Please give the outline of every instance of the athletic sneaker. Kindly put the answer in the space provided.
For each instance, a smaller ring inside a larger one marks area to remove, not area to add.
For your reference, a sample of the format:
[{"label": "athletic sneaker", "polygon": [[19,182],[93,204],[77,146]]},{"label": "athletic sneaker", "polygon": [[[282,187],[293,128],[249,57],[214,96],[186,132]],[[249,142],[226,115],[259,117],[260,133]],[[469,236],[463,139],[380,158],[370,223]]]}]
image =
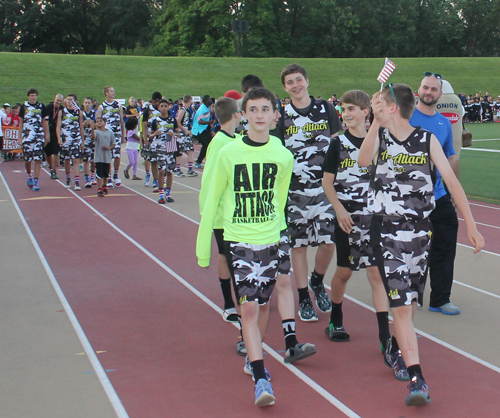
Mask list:
[{"label": "athletic sneaker", "polygon": [[40,187],[36,184],[34,184],[32,188],[33,191],[36,192],[40,191]]},{"label": "athletic sneaker", "polygon": [[187,176],[190,177],[194,177],[198,176],[198,173],[193,170],[189,170],[187,173]]},{"label": "athletic sneaker", "polygon": [[309,288],[313,291],[315,298],[316,304],[319,310],[325,313],[331,311],[332,307],[331,301],[325,290],[323,283],[315,286],[311,284],[311,278],[309,278]]},{"label": "athletic sneaker", "polygon": [[27,181],[27,185],[29,188],[33,188],[33,184],[34,184],[32,179],[28,179]]},{"label": "athletic sneaker", "polygon": [[439,307],[434,307],[428,306],[428,310],[432,312],[440,312],[446,315],[456,315],[461,313],[460,309],[456,306],[450,303],[447,303]]},{"label": "athletic sneaker", "polygon": [[174,173],[176,177],[185,177],[185,176],[181,169],[177,170]]},{"label": "athletic sneaker", "polygon": [[387,345],[386,350],[384,354],[384,363],[388,366],[392,368],[394,375],[396,379],[402,381],[406,381],[410,380],[406,365],[403,358],[400,349],[396,352],[391,354],[390,352],[392,348],[392,344],[390,339]]},{"label": "athletic sneaker", "polygon": [[236,308],[232,307],[234,308],[230,308],[223,311],[222,316],[224,321],[227,322],[233,322],[237,323],[239,322],[237,313]]},{"label": "athletic sneaker", "polygon": [[67,179],[66,181],[66,185],[65,187],[67,188],[71,188],[72,183],[70,179]]},{"label": "athletic sneaker", "polygon": [[[253,370],[250,362],[248,356],[246,356],[245,363],[243,371],[248,375],[252,376],[252,380],[255,381],[253,374]],[[265,368],[265,372],[267,380],[269,381],[271,380],[271,376],[267,368]],[[263,379],[258,379],[261,380]]]},{"label": "athletic sneaker", "polygon": [[91,182],[89,181],[85,183],[85,188],[91,188],[92,186]]},{"label": "athletic sneaker", "polygon": [[121,179],[117,178],[114,178],[114,185],[115,187],[119,187],[123,184],[122,183]]},{"label": "athletic sneaker", "polygon": [[75,182],[74,190],[76,191],[80,191],[81,189],[80,184],[79,186],[79,182]]},{"label": "athletic sneaker", "polygon": [[108,179],[107,186],[108,189],[112,189],[114,188],[114,184],[112,180],[110,179]]},{"label": "athletic sneaker", "polygon": [[104,197],[104,193],[102,189],[99,189],[97,193],[97,196],[100,197]]},{"label": "athletic sneaker", "polygon": [[164,204],[166,202],[165,197],[164,195],[160,195],[159,198],[158,203],[160,204]]},{"label": "athletic sneaker", "polygon": [[199,163],[197,161],[194,165],[194,168],[201,169],[202,167],[203,166]]},{"label": "athletic sneaker", "polygon": [[310,299],[304,299],[299,305],[299,316],[301,320],[307,322],[311,322],[318,321],[318,317],[313,307],[312,302]]},{"label": "athletic sneaker", "polygon": [[103,193],[104,196],[108,195],[108,191],[107,188],[104,188],[102,189]]},{"label": "athletic sneaker", "polygon": [[414,376],[411,381],[408,387],[410,393],[406,398],[406,406],[414,406],[429,403],[430,401],[430,397],[428,387],[426,383],[423,379],[418,376]]},{"label": "athletic sneaker", "polygon": [[272,386],[270,382],[264,379],[259,379],[255,386],[255,406],[262,407],[272,405],[275,403],[275,399]]},{"label": "athletic sneaker", "polygon": [[50,178],[53,179],[58,179],[58,177],[56,172],[53,168],[50,172]]},{"label": "athletic sneaker", "polygon": [[97,185],[97,182],[95,178],[93,177],[91,177],[91,184],[93,185]]},{"label": "athletic sneaker", "polygon": [[244,341],[238,341],[236,345],[236,351],[239,356],[246,356],[247,354],[247,349],[246,349]]},{"label": "athletic sneaker", "polygon": [[144,184],[145,187],[149,187],[150,183],[150,179],[151,175],[150,173],[146,173]]},{"label": "athletic sneaker", "polygon": [[153,180],[153,193],[158,193],[159,191],[158,180]]},{"label": "athletic sneaker", "polygon": [[167,195],[165,199],[167,203],[173,203],[174,201],[174,199],[169,195]]}]

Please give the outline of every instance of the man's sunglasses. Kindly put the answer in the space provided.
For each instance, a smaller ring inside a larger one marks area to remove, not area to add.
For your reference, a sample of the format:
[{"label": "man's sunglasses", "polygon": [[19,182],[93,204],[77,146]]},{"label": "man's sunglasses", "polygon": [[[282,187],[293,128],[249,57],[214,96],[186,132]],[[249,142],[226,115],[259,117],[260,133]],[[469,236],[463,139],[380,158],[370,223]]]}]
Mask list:
[{"label": "man's sunglasses", "polygon": [[443,79],[443,75],[442,75],[438,73],[430,72],[427,71],[423,73],[425,77],[428,77],[433,76],[438,79]]}]

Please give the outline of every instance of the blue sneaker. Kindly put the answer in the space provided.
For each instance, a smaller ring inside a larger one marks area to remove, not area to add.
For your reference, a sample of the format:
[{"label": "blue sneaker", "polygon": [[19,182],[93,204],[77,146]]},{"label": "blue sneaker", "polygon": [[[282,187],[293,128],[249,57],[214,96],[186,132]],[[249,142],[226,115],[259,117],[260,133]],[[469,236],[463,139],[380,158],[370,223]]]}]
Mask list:
[{"label": "blue sneaker", "polygon": [[414,376],[408,386],[410,392],[406,399],[406,406],[413,406],[425,404],[430,402],[430,397],[428,387],[425,381],[417,376]]},{"label": "blue sneaker", "polygon": [[440,312],[446,315],[456,315],[461,313],[460,309],[456,306],[450,303],[447,303],[439,307],[433,307],[429,306],[428,310],[432,312]]},{"label": "blue sneaker", "polygon": [[40,187],[36,184],[34,184],[32,188],[33,191],[35,192],[40,191]]},{"label": "blue sneaker", "polygon": [[396,379],[402,381],[407,381],[411,379],[408,373],[406,364],[405,363],[400,350],[396,351],[398,352],[391,353],[392,349],[392,338],[390,338],[387,343],[387,347],[384,353],[384,363],[388,366],[392,368],[394,375]]},{"label": "blue sneaker", "polygon": [[[244,373],[248,374],[248,375],[252,376],[252,380],[255,381],[253,374],[252,366],[251,365],[248,356],[246,356],[244,369]],[[267,380],[269,381],[271,380],[271,376],[267,368],[265,368],[265,372]]]},{"label": "blue sneaker", "polygon": [[150,173],[146,173],[144,184],[145,187],[149,187],[150,183],[150,179],[151,175]]},{"label": "blue sneaker", "polygon": [[33,184],[34,184],[32,179],[28,179],[27,181],[27,185],[29,188],[33,188]]},{"label": "blue sneaker", "polygon": [[202,167],[202,165],[200,163],[196,162],[195,161],[194,168],[201,169]]},{"label": "blue sneaker", "polygon": [[275,399],[272,386],[270,382],[264,379],[259,379],[255,386],[255,406],[262,407],[272,405],[275,403]]}]

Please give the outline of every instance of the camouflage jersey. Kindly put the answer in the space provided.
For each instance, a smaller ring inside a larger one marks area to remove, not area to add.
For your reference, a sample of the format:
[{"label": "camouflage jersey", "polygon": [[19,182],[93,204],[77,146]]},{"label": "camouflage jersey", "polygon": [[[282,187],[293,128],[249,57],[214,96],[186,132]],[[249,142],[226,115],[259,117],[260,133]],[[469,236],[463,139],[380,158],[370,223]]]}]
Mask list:
[{"label": "camouflage jersey", "polygon": [[161,116],[157,116],[151,120],[151,131],[154,132],[159,129],[163,134],[155,137],[151,146],[153,150],[161,151],[166,152],[172,152],[171,147],[167,147],[167,143],[172,141],[173,138],[167,134],[170,131],[174,131],[177,127],[177,122],[174,117],[170,116],[163,118]]},{"label": "camouflage jersey", "polygon": [[189,131],[191,127],[192,123],[192,115],[190,111],[186,108],[183,106],[184,107],[180,108],[184,110],[184,114],[182,119],[181,124],[185,129]]},{"label": "camouflage jersey", "polygon": [[309,197],[318,196],[324,193],[322,186],[322,179],[323,173],[322,168],[325,156],[329,146],[332,133],[328,122],[329,114],[326,103],[321,100],[314,100],[306,116],[302,116],[291,103],[287,104],[284,108],[283,123],[283,137],[286,148],[290,150],[294,156],[294,165],[290,189],[290,193],[298,193]]},{"label": "camouflage jersey", "polygon": [[143,120],[147,120],[148,134],[152,134],[151,125],[152,127],[152,122],[155,118],[160,116],[160,111],[151,104],[149,104],[145,109],[143,115]]},{"label": "camouflage jersey", "polygon": [[76,113],[72,110],[66,108],[61,109],[61,139],[64,144],[77,143],[82,141],[81,134],[79,118],[79,113]]},{"label": "camouflage jersey", "polygon": [[379,130],[380,145],[376,164],[372,176],[368,198],[368,208],[371,213],[414,219],[426,219],[435,207],[434,187],[435,177],[435,169],[430,160],[430,140],[432,133],[417,127],[405,141],[399,141],[393,138],[387,129],[383,128]]},{"label": "camouflage jersey", "polygon": [[367,200],[370,181],[370,167],[361,167],[358,165],[359,153],[362,139],[353,136],[347,131],[332,141],[332,146],[338,146],[338,167],[335,179],[335,188],[338,198],[342,203],[345,209],[351,214],[367,214]]},{"label": "camouflage jersey", "polygon": [[22,143],[33,143],[37,141],[45,141],[45,133],[43,127],[43,120],[48,120],[48,115],[45,107],[42,103],[38,102],[31,104],[27,101],[22,105],[19,116],[23,119]]},{"label": "camouflage jersey", "polygon": [[[84,129],[84,142],[85,148],[93,148],[94,146],[92,139],[92,127],[88,126],[87,125]],[[95,122],[95,111],[91,109],[88,113],[83,110],[82,113],[82,118],[83,122],[90,120]]]},{"label": "camouflage jersey", "polygon": [[122,133],[120,112],[121,108],[120,104],[116,100],[111,104],[104,101],[101,105],[102,109],[102,113],[101,115],[104,120],[106,124],[105,128],[112,131],[115,137],[115,144],[121,144],[121,137]]}]

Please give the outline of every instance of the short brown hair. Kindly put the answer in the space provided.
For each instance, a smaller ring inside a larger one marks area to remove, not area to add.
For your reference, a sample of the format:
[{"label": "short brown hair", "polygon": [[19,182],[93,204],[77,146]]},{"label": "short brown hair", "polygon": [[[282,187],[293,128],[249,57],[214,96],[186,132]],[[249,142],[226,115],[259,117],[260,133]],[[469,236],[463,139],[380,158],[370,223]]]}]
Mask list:
[{"label": "short brown hair", "polygon": [[[405,84],[392,84],[392,88],[396,97],[397,101],[397,105],[399,108],[401,117],[408,120],[410,119],[414,111],[416,103],[415,96],[411,87]],[[386,102],[390,104],[395,102],[394,98],[390,89],[389,85],[384,87],[382,94]]]},{"label": "short brown hair", "polygon": [[106,94],[109,90],[110,89],[114,87],[112,86],[108,86],[104,87],[103,91],[105,95],[106,95]]},{"label": "short brown hair", "polygon": [[370,98],[368,94],[361,90],[351,90],[346,92],[341,96],[340,100],[340,104],[350,104],[358,106],[362,109],[370,109]]},{"label": "short brown hair", "polygon": [[277,99],[276,95],[267,89],[263,88],[253,88],[246,93],[243,99],[242,104],[242,111],[246,111],[247,102],[250,100],[257,100],[263,98],[269,100],[272,104],[272,108],[275,112],[277,108]]},{"label": "short brown hair", "polygon": [[36,94],[38,97],[38,91],[36,89],[32,88],[27,91],[27,96],[31,95],[32,94]]},{"label": "short brown hair", "polygon": [[192,100],[192,96],[190,95],[185,95],[183,98],[183,103],[191,102]]},{"label": "short brown hair", "polygon": [[221,125],[226,123],[230,121],[234,113],[238,112],[238,104],[236,100],[232,98],[225,97],[221,97],[216,101],[215,106],[215,113]]},{"label": "short brown hair", "polygon": [[307,81],[307,74],[305,68],[297,64],[290,64],[282,70],[281,75],[281,81],[284,86],[285,84],[285,77],[288,75],[298,73],[302,74]]}]

